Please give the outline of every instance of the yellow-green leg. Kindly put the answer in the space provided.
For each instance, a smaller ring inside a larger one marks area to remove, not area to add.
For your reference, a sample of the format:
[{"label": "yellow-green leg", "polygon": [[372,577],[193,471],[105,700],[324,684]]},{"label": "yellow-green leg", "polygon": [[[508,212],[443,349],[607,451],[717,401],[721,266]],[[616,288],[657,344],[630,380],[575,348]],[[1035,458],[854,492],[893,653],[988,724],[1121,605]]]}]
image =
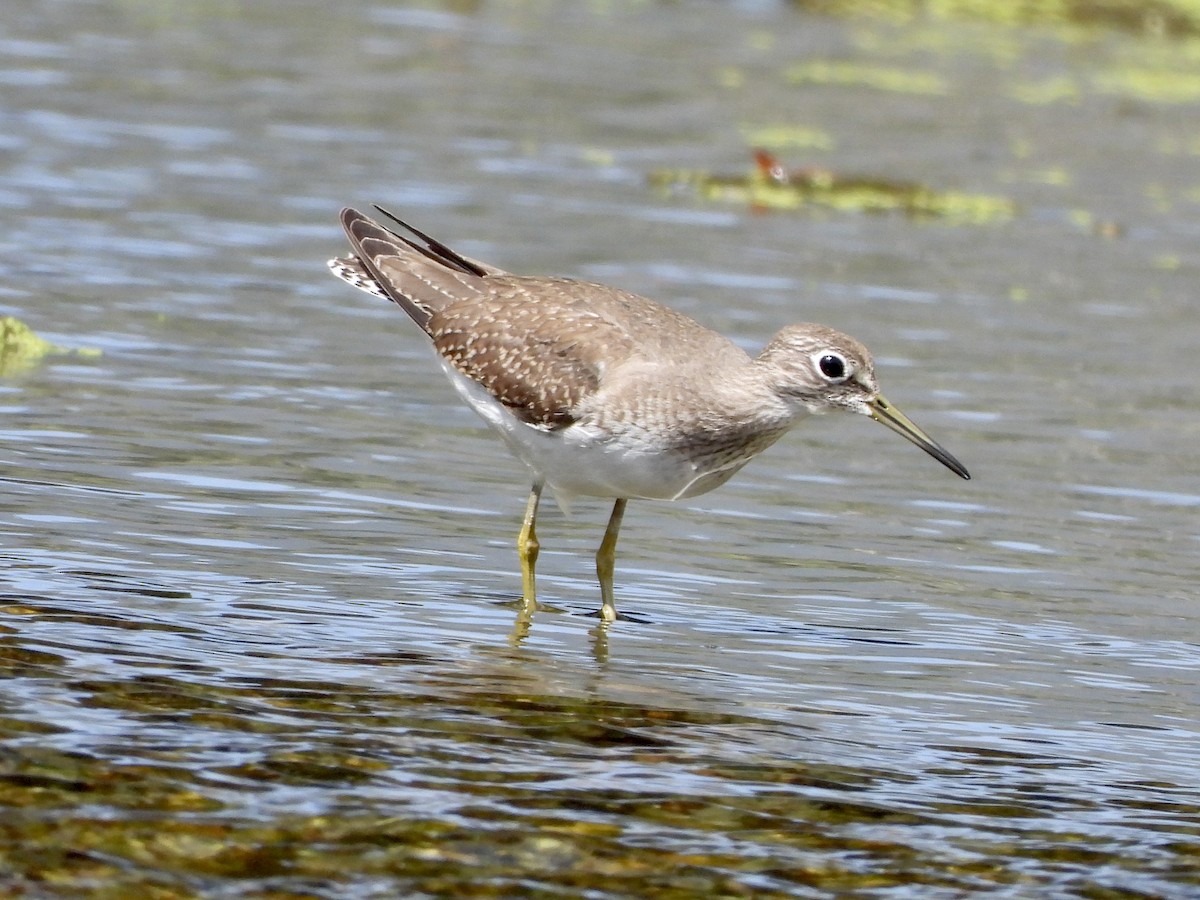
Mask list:
[{"label": "yellow-green leg", "polygon": [[535,567],[540,548],[535,527],[537,511],[544,483],[538,481],[532,486],[528,499],[522,527],[518,539],[518,550],[522,573],[522,599],[526,609],[532,610],[536,606]]},{"label": "yellow-green leg", "polygon": [[617,616],[614,600],[613,587],[613,578],[617,540],[627,501],[619,498],[615,503],[602,541],[596,555],[596,565],[602,598],[601,618],[606,622],[614,621]]}]

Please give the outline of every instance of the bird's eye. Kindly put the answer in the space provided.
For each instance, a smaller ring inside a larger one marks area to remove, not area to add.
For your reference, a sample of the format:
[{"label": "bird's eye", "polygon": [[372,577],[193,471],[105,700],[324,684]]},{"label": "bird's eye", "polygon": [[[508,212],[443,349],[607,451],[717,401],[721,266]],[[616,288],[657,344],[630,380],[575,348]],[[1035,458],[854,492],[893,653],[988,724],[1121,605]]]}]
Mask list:
[{"label": "bird's eye", "polygon": [[834,354],[826,354],[821,356],[818,362],[818,366],[822,374],[827,378],[834,381],[840,380],[845,378],[847,373],[847,368],[845,360],[841,356]]}]

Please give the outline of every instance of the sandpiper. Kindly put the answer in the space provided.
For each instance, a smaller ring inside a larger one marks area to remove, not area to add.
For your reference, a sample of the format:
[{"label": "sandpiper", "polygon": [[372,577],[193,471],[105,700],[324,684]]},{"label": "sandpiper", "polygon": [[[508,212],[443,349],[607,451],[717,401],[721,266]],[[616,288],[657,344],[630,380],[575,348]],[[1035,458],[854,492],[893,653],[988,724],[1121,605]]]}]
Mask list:
[{"label": "sandpiper", "polygon": [[782,328],[754,358],[723,336],[654,301],[607,285],[557,277],[522,276],[467,258],[377,207],[400,231],[379,223],[351,208],[340,215],[354,255],[328,261],[331,272],[351,285],[399,305],[428,336],[446,373],[463,399],[503,438],[510,450],[532,470],[533,481],[518,539],[525,607],[535,607],[536,514],[546,484],[562,495],[595,496],[615,501],[596,559],[604,621],[614,621],[613,570],[619,529],[628,499],[680,500],[716,489],[807,415],[842,410],[867,415],[908,439],[962,478],[971,477],[963,465],[881,396],[870,353],[859,341],[820,324],[797,324]]}]

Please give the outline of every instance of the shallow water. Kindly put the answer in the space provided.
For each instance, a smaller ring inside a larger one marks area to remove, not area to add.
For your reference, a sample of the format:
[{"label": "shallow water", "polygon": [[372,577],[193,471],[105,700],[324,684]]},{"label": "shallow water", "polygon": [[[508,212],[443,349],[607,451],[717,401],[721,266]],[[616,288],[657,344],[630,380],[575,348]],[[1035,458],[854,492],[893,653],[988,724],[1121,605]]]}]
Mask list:
[{"label": "shallow water", "polygon": [[[811,15],[782,4],[464,3],[330,7],[316,3],[178,4],[35,0],[8,16],[1,38],[0,307],[58,345],[102,353],[53,355],[1,378],[0,656],[6,676],[0,709],[0,888],[30,896],[1074,896],[1193,896],[1200,887],[1200,689],[1194,301],[1200,216],[1195,48],[1189,40],[1073,25],[1010,26],[930,15],[909,21]],[[601,627],[591,559],[608,509],[582,500],[568,518],[544,504],[539,582],[545,604],[528,627],[517,618],[515,540],[528,478],[458,401],[402,314],[329,278],[323,261],[344,249],[337,208],[381,202],[463,252],[510,269],[602,279],[661,299],[754,348],[788,320],[826,321],[872,346],[887,395],[972,469],[966,483],[872,422],[833,417],[808,422],[719,491],[682,504],[631,503],[617,562],[618,623]],[[749,147],[764,129],[822,146],[773,148],[790,163],[1006,198],[1013,215],[981,225],[821,208],[771,212],[650,186],[656,169],[749,173]]]}]

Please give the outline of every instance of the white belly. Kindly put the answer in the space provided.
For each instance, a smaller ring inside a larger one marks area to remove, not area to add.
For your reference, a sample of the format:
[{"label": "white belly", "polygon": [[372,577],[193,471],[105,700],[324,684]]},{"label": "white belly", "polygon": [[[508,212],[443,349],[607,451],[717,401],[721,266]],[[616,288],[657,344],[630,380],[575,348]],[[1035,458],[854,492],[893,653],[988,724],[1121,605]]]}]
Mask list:
[{"label": "white belly", "polygon": [[744,466],[748,459],[729,460],[722,465],[702,468],[681,454],[671,454],[636,434],[628,433],[615,437],[578,423],[552,432],[526,424],[514,417],[479,384],[463,375],[443,360],[443,368],[459,393],[488,424],[501,435],[512,452],[559,494],[612,498],[678,500],[697,495],[718,487]]}]

